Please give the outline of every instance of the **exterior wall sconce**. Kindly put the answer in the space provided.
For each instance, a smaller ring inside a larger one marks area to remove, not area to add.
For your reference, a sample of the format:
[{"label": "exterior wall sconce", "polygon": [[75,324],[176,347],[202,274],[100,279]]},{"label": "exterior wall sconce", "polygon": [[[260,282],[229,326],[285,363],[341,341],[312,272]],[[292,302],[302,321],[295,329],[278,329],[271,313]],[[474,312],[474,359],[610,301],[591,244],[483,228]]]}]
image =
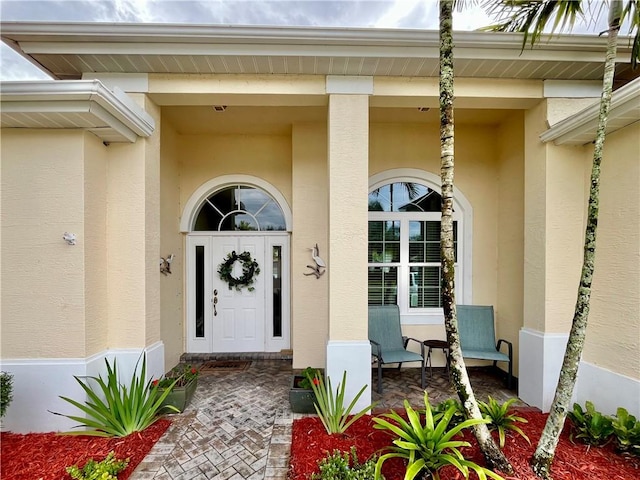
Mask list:
[{"label": "exterior wall sconce", "polygon": [[65,242],[69,245],[76,245],[76,234],[72,233],[64,232],[63,236],[62,237]]},{"label": "exterior wall sconce", "polygon": [[319,257],[319,249],[317,243],[314,247],[309,249],[312,253],[312,258],[315,264],[316,265],[307,265],[307,268],[313,270],[309,273],[305,273],[304,276],[309,276],[314,275],[318,279],[325,273],[326,269],[326,264],[324,260]]},{"label": "exterior wall sconce", "polygon": [[166,276],[167,275],[172,273],[171,270],[171,264],[174,258],[174,254],[170,254],[166,259],[162,257],[160,259],[160,273],[161,273]]}]

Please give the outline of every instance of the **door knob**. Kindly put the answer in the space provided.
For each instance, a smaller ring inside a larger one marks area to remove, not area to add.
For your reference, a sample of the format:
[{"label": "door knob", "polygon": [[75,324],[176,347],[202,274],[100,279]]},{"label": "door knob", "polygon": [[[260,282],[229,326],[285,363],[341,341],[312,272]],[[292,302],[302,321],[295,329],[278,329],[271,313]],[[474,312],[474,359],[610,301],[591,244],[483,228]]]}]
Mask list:
[{"label": "door knob", "polygon": [[214,316],[217,316],[217,311],[216,306],[218,302],[218,298],[217,296],[218,292],[217,289],[214,289],[213,308],[214,312]]}]

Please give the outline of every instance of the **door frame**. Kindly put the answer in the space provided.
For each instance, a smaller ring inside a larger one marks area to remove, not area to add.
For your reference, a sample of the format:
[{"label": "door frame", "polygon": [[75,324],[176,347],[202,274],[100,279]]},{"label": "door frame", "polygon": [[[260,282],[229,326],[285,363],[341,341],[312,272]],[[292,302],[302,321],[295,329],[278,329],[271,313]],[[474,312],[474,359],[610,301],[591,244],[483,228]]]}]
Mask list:
[{"label": "door frame", "polygon": [[[213,319],[213,275],[216,275],[217,264],[224,259],[212,259],[213,243],[216,237],[260,236],[264,238],[265,251],[265,264],[260,266],[261,271],[260,275],[265,275],[265,287],[264,346],[262,352],[277,352],[290,349],[291,322],[290,247],[290,234],[286,232],[273,232],[257,231],[245,232],[239,231],[205,232],[191,232],[186,235],[185,262],[185,343],[184,348],[186,353],[224,353],[213,351],[212,323]],[[195,326],[195,278],[194,274],[196,267],[195,246],[204,246],[204,260],[205,264],[204,277],[205,286],[204,313],[204,337],[196,337]],[[272,258],[273,248],[277,246],[281,246],[281,283],[282,287],[281,296],[282,335],[278,337],[273,337],[273,295],[268,294],[273,291],[273,263],[266,260]]]}]

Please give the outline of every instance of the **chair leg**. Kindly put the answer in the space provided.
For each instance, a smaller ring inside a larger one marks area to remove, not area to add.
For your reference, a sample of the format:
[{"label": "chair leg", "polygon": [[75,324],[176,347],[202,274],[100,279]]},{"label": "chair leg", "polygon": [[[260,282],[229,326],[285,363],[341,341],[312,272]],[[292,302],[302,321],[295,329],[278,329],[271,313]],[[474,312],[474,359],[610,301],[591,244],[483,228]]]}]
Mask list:
[{"label": "chair leg", "polygon": [[378,360],[378,386],[377,390],[379,394],[382,394],[382,365]]},{"label": "chair leg", "polygon": [[426,367],[424,357],[423,358],[421,368],[421,388],[424,389],[426,388],[426,382],[425,373]]}]

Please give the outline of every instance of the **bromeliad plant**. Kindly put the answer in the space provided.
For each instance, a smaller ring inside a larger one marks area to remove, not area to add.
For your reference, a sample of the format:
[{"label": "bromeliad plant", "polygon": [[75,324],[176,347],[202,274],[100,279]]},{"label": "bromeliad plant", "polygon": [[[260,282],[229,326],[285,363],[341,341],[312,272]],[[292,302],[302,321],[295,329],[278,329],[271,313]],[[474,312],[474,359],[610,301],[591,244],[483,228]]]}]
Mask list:
[{"label": "bromeliad plant", "polygon": [[[106,358],[107,377],[106,382],[101,376],[95,377],[74,377],[87,395],[88,399],[85,404],[64,396],[59,397],[86,413],[87,418],[51,412],[81,423],[76,427],[88,427],[90,430],[64,432],[72,435],[88,435],[104,437],[124,437],[134,432],[142,431],[160,418],[159,411],[163,401],[170,393],[177,380],[174,380],[168,388],[159,393],[157,385],[153,385],[151,380],[146,381],[146,357],[143,356],[142,366],[137,376],[139,359],[136,364],[129,387],[124,386],[119,382],[116,359],[111,366]],[[93,390],[89,381],[93,381],[98,387],[97,392]],[[172,406],[165,406],[169,409],[179,413],[178,409]]]},{"label": "bromeliad plant", "polygon": [[479,408],[484,418],[488,419],[490,422],[488,425],[489,430],[498,430],[500,448],[503,448],[505,444],[505,435],[507,430],[513,431],[519,434],[530,444],[530,440],[520,427],[515,424],[518,422],[527,423],[527,420],[519,416],[512,410],[510,410],[510,405],[516,401],[514,397],[501,404],[489,395],[488,402],[478,402]]},{"label": "bromeliad plant", "polygon": [[573,441],[574,437],[580,439],[584,443],[592,445],[602,445],[608,442],[614,430],[612,424],[612,420],[595,409],[594,403],[586,400],[586,411],[578,404],[574,402],[573,411],[569,411],[567,415],[570,419],[573,425],[572,431],[569,438]]},{"label": "bromeliad plant", "polygon": [[640,457],[640,421],[636,420],[635,416],[629,414],[625,408],[619,407],[615,416],[612,420],[612,426],[617,445],[617,450],[622,453],[626,453]]},{"label": "bromeliad plant", "polygon": [[367,406],[357,413],[352,415],[351,412],[360,397],[366,389],[366,385],[361,388],[352,401],[345,409],[344,402],[346,382],[346,371],[343,372],[342,382],[337,386],[335,394],[332,388],[331,382],[328,376],[325,382],[322,376],[317,375],[312,378],[308,377],[312,389],[316,398],[314,406],[328,434],[344,433],[353,423],[374,407],[375,403]]},{"label": "bromeliad plant", "polygon": [[424,419],[424,424],[421,423],[420,414],[411,408],[407,400],[403,401],[408,421],[394,411],[373,419],[375,423],[374,428],[386,430],[400,437],[393,441],[394,447],[389,447],[391,451],[380,456],[376,464],[375,479],[380,479],[382,467],[385,461],[391,458],[402,458],[408,462],[404,480],[412,480],[422,473],[427,472],[433,480],[440,480],[439,471],[444,466],[451,465],[458,469],[465,477],[469,478],[469,470],[473,470],[480,480],[485,480],[489,477],[498,480],[504,480],[501,476],[471,461],[465,459],[459,448],[469,446],[469,442],[453,439],[464,429],[480,423],[488,423],[487,419],[468,419],[451,428],[450,422],[456,411],[456,405],[450,405],[443,414],[434,415],[425,390],[424,399],[425,406]]}]

